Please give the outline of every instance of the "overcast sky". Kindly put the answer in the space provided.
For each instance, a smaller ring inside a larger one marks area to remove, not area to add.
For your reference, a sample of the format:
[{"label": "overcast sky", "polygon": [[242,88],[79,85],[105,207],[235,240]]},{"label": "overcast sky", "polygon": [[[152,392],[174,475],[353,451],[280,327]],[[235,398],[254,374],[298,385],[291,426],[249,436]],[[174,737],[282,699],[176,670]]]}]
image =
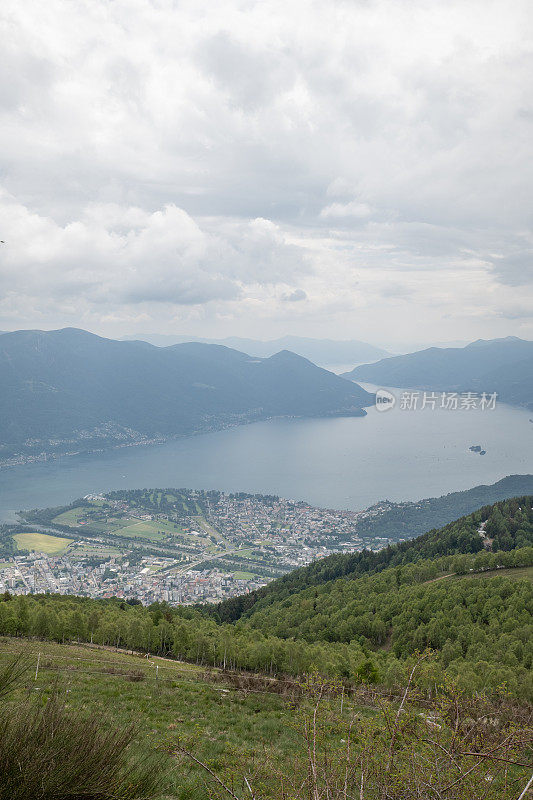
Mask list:
[{"label": "overcast sky", "polygon": [[199,0],[3,0],[1,5],[0,94],[0,288],[0,330],[76,326],[111,336],[142,332],[269,338],[287,333],[334,338],[358,338],[387,346],[514,335],[533,339],[533,5],[531,0],[320,0],[203,1]]}]

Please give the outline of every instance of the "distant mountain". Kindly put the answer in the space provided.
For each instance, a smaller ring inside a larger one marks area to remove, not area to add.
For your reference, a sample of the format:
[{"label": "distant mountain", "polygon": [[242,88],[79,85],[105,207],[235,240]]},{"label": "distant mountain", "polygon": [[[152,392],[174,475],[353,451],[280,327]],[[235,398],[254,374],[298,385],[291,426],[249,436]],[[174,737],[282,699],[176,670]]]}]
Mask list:
[{"label": "distant mountain", "polygon": [[141,334],[134,336],[123,337],[126,340],[140,340],[149,342],[157,346],[168,346],[174,344],[194,341],[221,345],[235,349],[257,357],[268,357],[282,350],[289,350],[320,365],[329,365],[366,363],[389,355],[386,351],[367,343],[354,340],[339,341],[326,339],[318,339],[289,336],[266,341],[235,337],[231,337],[223,339],[205,339],[188,336],[177,336],[154,334]]},{"label": "distant mountain", "polygon": [[83,441],[86,450],[93,446],[188,434],[276,416],[296,416],[364,415],[363,406],[371,404],[373,397],[362,389],[290,352],[282,351],[267,359],[254,358],[226,347],[191,342],[162,349],[141,341],[118,341],[102,338],[78,329],[64,329],[56,331],[19,331],[2,335],[0,340],[0,458],[12,452],[63,449],[73,441]]},{"label": "distant mountain", "polygon": [[406,355],[387,358],[373,364],[359,366],[343,376],[348,378],[388,386],[446,391],[498,392],[499,400],[533,409],[533,342],[512,337],[501,339],[476,341],[463,348],[431,348]]}]

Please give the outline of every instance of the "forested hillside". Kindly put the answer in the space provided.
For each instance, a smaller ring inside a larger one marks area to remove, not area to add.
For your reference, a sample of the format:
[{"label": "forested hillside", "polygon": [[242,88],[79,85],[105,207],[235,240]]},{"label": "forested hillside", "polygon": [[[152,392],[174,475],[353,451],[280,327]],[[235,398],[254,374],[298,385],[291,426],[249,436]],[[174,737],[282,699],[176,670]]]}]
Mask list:
[{"label": "forested hillside", "polygon": [[483,506],[514,497],[533,494],[533,475],[509,475],[493,484],[487,485],[480,485],[464,491],[454,492],[439,497],[427,498],[413,502],[383,502],[366,510],[371,513],[375,508],[376,514],[366,514],[358,523],[358,531],[363,538],[368,535],[392,539],[396,541],[400,539],[412,539],[432,529],[440,528],[462,516],[470,514]]},{"label": "forested hillside", "polygon": [[531,496],[525,496],[487,506],[438,530],[432,530],[414,540],[399,543],[377,552],[365,551],[348,554],[336,554],[289,573],[255,592],[226,600],[208,610],[219,620],[225,622],[235,621],[252,610],[262,609],[310,586],[316,586],[340,578],[354,578],[426,559],[463,553],[476,553],[484,549],[484,540],[478,531],[482,523],[486,523],[487,534],[493,539],[492,548],[506,550],[533,545],[533,518]]},{"label": "forested hillside", "polygon": [[[513,694],[533,700],[533,628],[531,621],[533,598],[533,547],[516,550],[446,557],[409,566],[389,569],[380,574],[347,581],[342,579],[316,588],[310,588],[254,614],[248,622],[222,626],[193,608],[174,608],[158,603],[145,607],[116,600],[95,600],[52,595],[10,597],[6,594],[0,604],[0,635],[40,637],[57,641],[85,641],[172,656],[199,664],[298,676],[312,671],[334,678],[394,685],[404,671],[405,659],[428,647],[436,651],[435,673],[443,678],[445,669],[458,677],[461,686],[468,690],[494,690],[504,682]],[[507,569],[488,572],[496,566]]]},{"label": "forested hillside", "polygon": [[128,443],[205,431],[275,416],[293,416],[364,415],[363,406],[371,404],[372,396],[360,387],[316,366],[300,356],[284,351],[263,360],[225,347],[198,343],[190,343],[161,348],[139,341],[126,342],[106,339],[78,329],[64,329],[56,331],[18,331],[2,335],[0,346],[0,456],[70,450],[74,441],[87,449],[114,443]]}]

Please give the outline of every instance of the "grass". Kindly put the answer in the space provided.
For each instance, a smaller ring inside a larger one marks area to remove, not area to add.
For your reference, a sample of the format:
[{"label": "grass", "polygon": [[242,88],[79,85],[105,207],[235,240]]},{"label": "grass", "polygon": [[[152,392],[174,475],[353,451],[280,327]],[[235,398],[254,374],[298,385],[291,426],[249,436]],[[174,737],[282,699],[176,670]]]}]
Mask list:
[{"label": "grass", "polygon": [[52,555],[56,555],[65,552],[68,547],[72,542],[72,539],[65,538],[37,532],[14,534],[14,538],[19,549],[42,552]]},{"label": "grass", "polygon": [[121,555],[123,551],[108,545],[96,544],[84,541],[82,542],[75,541],[69,549],[69,556],[73,559],[98,558],[105,559],[112,557],[117,557]]},{"label": "grass", "polygon": [[79,506],[68,510],[60,514],[53,519],[52,523],[60,524],[75,528],[81,533],[85,527],[104,533],[109,533],[120,529],[131,524],[132,520],[128,518],[115,517],[111,516],[105,520],[94,518],[89,514],[92,512],[102,513],[94,506]]},{"label": "grass", "polygon": [[[152,750],[164,753],[172,786],[171,797],[181,800],[206,800],[205,774],[193,764],[174,755],[180,743],[229,781],[238,773],[244,756],[253,767],[255,780],[268,782],[270,776],[265,765],[265,751],[287,769],[301,745],[294,723],[294,707],[278,695],[237,690],[230,685],[205,677],[204,670],[193,665],[159,658],[150,658],[76,645],[65,645],[49,642],[33,642],[22,645],[19,639],[1,638],[0,643],[0,669],[12,654],[24,647],[35,668],[39,654],[39,672],[36,681],[34,668],[26,679],[26,690],[40,697],[50,696],[55,687],[59,687],[70,708],[86,713],[112,711],[114,723],[118,725],[139,724],[139,743]],[[348,713],[350,703],[344,700],[344,710]],[[141,679],[133,680],[127,676],[139,674]]]},{"label": "grass", "polygon": [[165,538],[165,534],[161,532],[161,528],[158,528],[155,524],[150,521],[140,521],[131,523],[125,527],[121,528],[117,534],[125,538],[141,538],[153,541],[160,541]]},{"label": "grass", "polygon": [[52,522],[73,527],[77,527],[80,523],[80,519],[86,515],[92,508],[88,506],[80,506],[70,509],[60,514],[53,519]]},{"label": "grass", "polygon": [[110,516],[106,520],[95,518],[90,514],[96,510],[94,506],[79,506],[64,512],[55,517],[52,522],[75,528],[82,534],[84,528],[88,527],[95,531],[127,538],[143,538],[157,542],[161,540],[167,535],[173,535],[178,536],[183,535],[183,530],[178,524],[164,520],[140,520],[130,517],[116,517]]}]

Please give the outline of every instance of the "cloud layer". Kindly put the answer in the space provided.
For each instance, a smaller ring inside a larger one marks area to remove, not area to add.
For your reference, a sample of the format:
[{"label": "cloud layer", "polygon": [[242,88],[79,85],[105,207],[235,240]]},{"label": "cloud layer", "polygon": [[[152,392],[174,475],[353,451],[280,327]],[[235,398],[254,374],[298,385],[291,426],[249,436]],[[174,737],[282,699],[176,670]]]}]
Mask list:
[{"label": "cloud layer", "polygon": [[0,150],[1,174],[0,329],[77,324],[112,336],[136,331],[273,336],[289,333],[365,338],[386,343],[514,334],[533,337],[532,147],[533,135],[533,18],[529,1],[478,0],[450,2],[375,0],[320,2],[184,2],[169,0],[51,0],[5,1],[1,9]]}]

